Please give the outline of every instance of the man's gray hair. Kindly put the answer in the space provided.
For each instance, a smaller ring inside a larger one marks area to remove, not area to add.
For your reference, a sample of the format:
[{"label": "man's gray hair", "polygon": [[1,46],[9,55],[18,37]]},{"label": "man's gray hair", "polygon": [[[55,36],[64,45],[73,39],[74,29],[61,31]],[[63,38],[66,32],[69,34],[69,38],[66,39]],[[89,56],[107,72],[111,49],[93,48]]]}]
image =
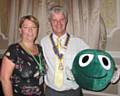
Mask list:
[{"label": "man's gray hair", "polygon": [[67,21],[68,17],[68,14],[66,10],[65,10],[63,6],[55,6],[51,8],[48,10],[48,19],[52,19],[51,18],[54,13],[63,13]]}]

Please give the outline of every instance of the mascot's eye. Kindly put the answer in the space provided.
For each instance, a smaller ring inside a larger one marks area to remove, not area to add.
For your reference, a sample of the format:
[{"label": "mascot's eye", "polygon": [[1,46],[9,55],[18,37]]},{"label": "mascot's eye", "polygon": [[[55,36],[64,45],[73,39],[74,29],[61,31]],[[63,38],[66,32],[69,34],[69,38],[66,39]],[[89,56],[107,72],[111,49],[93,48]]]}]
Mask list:
[{"label": "mascot's eye", "polygon": [[98,58],[101,64],[104,68],[104,69],[109,70],[111,67],[111,63],[109,58],[103,55],[98,55]]},{"label": "mascot's eye", "polygon": [[92,60],[94,56],[95,55],[89,54],[84,54],[80,56],[79,61],[79,65],[82,67],[84,67],[88,65],[88,63],[89,65]]}]

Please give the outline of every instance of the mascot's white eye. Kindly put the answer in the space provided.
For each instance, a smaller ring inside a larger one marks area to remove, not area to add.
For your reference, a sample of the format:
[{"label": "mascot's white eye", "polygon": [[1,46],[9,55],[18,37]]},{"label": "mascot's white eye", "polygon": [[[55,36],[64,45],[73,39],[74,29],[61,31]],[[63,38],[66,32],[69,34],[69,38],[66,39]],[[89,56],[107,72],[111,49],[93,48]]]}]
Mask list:
[{"label": "mascot's white eye", "polygon": [[109,58],[103,55],[98,55],[98,58],[100,62],[104,69],[109,70],[111,67],[111,63]]},{"label": "mascot's white eye", "polygon": [[88,63],[89,65],[92,60],[94,56],[95,55],[89,54],[84,54],[80,56],[79,61],[79,65],[82,67],[84,67],[88,65]]}]

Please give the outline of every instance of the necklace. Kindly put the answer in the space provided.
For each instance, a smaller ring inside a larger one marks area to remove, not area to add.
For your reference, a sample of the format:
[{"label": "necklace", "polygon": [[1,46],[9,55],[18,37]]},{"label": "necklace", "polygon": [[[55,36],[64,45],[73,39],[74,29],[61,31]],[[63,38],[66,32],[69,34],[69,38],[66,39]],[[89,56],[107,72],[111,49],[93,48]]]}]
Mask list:
[{"label": "necklace", "polygon": [[42,63],[42,60],[40,52],[38,55],[38,59],[37,61],[37,57],[34,56],[29,48],[27,48],[23,42],[18,43],[24,48],[22,49],[26,49],[24,50],[31,55],[33,59],[36,63],[38,66],[40,73],[40,75],[44,75],[45,73],[45,68]]},{"label": "necklace", "polygon": [[[63,70],[63,62],[62,57],[63,59],[63,53],[60,53],[56,45],[55,44],[54,40],[53,39],[53,34],[50,34],[50,39],[52,43],[53,47],[53,50],[54,52],[57,56],[60,62],[59,65],[59,69],[62,70]],[[64,43],[65,48],[67,48],[68,42],[70,38],[70,36],[67,32],[67,37],[65,41],[65,45]]]}]

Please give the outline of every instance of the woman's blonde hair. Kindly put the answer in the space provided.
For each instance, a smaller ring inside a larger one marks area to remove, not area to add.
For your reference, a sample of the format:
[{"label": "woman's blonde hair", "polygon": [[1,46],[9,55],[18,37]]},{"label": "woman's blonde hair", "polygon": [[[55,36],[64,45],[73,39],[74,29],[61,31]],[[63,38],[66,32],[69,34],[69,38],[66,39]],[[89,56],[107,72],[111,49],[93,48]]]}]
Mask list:
[{"label": "woman's blonde hair", "polygon": [[38,29],[39,29],[39,21],[37,20],[38,19],[31,15],[27,15],[22,17],[21,17],[19,25],[19,29],[20,27],[21,29],[22,25],[26,19],[31,21],[35,24]]}]

